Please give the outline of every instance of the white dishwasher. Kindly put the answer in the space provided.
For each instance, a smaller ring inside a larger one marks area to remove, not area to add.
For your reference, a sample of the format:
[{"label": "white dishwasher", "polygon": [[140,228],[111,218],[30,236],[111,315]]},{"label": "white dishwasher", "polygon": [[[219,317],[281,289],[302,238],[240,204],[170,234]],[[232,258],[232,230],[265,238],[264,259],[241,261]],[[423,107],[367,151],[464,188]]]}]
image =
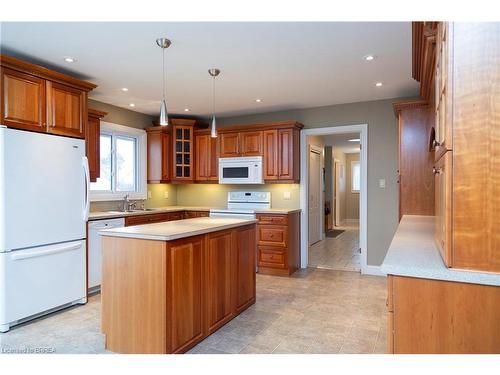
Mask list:
[{"label": "white dishwasher", "polygon": [[89,221],[88,227],[89,229],[88,258],[88,284],[89,292],[94,292],[100,290],[101,280],[101,268],[102,262],[101,243],[101,239],[98,231],[105,229],[124,227],[125,223],[125,218],[117,218],[115,219],[108,219]]}]

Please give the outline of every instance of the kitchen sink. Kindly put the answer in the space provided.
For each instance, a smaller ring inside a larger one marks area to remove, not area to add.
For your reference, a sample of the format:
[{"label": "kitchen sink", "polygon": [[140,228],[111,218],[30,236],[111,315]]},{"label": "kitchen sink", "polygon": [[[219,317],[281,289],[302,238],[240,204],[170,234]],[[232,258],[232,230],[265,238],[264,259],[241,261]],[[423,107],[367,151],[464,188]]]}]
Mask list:
[{"label": "kitchen sink", "polygon": [[153,208],[147,208],[143,209],[135,209],[123,211],[121,210],[111,210],[106,212],[114,214],[118,213],[121,214],[127,213],[142,212],[147,212],[156,211],[159,209]]}]

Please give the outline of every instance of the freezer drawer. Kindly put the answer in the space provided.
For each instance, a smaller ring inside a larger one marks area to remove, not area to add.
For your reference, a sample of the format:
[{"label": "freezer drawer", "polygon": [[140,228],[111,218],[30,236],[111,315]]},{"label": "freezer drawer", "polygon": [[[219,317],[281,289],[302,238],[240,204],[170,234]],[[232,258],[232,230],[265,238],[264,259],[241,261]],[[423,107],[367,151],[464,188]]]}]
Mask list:
[{"label": "freezer drawer", "polygon": [[73,241],[16,251],[0,253],[0,328],[5,329],[21,320],[73,302],[86,302],[86,275],[85,241]]}]

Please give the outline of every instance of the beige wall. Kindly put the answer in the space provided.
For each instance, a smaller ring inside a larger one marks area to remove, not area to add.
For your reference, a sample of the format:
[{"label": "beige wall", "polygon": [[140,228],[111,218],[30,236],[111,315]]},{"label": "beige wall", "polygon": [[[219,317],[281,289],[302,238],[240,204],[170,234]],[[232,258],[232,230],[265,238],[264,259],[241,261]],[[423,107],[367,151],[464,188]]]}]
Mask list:
[{"label": "beige wall", "polygon": [[[198,206],[223,207],[227,207],[227,192],[233,190],[263,191],[267,191],[271,192],[271,204],[273,208],[299,208],[300,191],[298,184],[277,184],[255,185],[230,185],[208,184],[184,184],[176,186],[177,190],[177,205]],[[285,192],[290,192],[291,200],[285,200],[283,196]]]},{"label": "beige wall", "polygon": [[107,112],[107,115],[103,118],[103,122],[104,121],[126,126],[143,129],[147,127],[152,126],[153,116],[148,115],[126,109],[97,101],[88,99],[88,107],[94,109],[102,111]]},{"label": "beige wall", "polygon": [[339,224],[344,224],[346,217],[346,156],[343,152],[336,148],[333,148],[332,151],[334,162],[340,162],[339,181]]},{"label": "beige wall", "polygon": [[[304,124],[306,128],[312,128],[361,124],[368,124],[368,265],[381,265],[396,229],[398,221],[398,193],[396,176],[397,166],[397,128],[392,103],[395,99],[384,100],[336,105],[306,109],[302,109],[236,117],[220,118],[218,123],[221,127],[233,124],[247,124],[259,122],[289,120],[295,120]],[[385,189],[379,189],[377,180],[384,177],[387,181]]]},{"label": "beige wall", "polygon": [[352,170],[351,163],[354,161],[359,161],[359,153],[351,153],[346,155],[346,220],[359,220],[359,199],[360,193],[352,193]]}]

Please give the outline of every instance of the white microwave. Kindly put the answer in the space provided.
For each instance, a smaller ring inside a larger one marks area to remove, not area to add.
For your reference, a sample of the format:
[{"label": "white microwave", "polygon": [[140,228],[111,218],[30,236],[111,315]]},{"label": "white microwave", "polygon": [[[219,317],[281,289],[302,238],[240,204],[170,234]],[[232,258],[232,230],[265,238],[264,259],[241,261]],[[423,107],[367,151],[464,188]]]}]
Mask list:
[{"label": "white microwave", "polygon": [[219,158],[219,184],[263,184],[263,165],[262,156],[254,156],[250,157]]}]

